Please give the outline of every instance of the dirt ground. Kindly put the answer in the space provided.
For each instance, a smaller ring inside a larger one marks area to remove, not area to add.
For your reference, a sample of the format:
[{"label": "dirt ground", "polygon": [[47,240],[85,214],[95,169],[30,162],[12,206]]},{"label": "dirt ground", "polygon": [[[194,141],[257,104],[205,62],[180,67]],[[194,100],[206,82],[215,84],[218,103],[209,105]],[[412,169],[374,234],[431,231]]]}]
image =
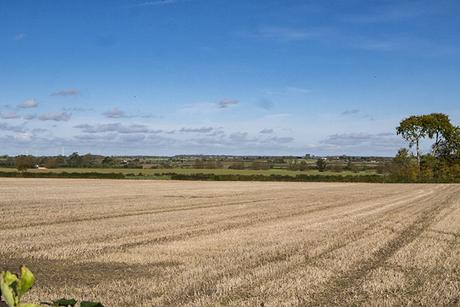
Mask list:
[{"label": "dirt ground", "polygon": [[219,182],[40,179],[0,179],[0,269],[16,270],[23,263],[36,273],[37,283],[27,299],[38,301],[68,297],[99,300],[107,306],[261,306],[270,306],[395,305],[458,306],[460,302],[460,185],[317,183]]}]

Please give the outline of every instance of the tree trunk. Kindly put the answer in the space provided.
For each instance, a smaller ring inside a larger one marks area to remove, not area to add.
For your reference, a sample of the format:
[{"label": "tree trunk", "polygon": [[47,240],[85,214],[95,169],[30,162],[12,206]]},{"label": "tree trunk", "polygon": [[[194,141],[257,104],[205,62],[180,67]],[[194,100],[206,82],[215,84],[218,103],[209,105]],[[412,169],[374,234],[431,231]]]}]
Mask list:
[{"label": "tree trunk", "polygon": [[436,134],[435,142],[432,147],[432,155],[435,156],[436,156],[438,150],[439,142],[439,134],[437,131]]},{"label": "tree trunk", "polygon": [[419,140],[417,140],[416,143],[416,150],[417,160],[419,171],[420,169],[421,158],[420,155]]}]

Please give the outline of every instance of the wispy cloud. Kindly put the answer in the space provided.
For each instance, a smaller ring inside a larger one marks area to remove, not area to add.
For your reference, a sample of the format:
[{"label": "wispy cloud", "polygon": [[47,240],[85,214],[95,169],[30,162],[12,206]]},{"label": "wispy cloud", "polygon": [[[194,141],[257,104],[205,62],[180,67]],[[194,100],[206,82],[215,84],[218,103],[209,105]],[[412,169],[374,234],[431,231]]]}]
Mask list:
[{"label": "wispy cloud", "polygon": [[55,113],[45,113],[38,116],[38,119],[42,121],[58,121],[56,122],[63,121],[69,121],[71,118],[71,113],[63,112],[59,112]]},{"label": "wispy cloud", "polygon": [[72,88],[70,89],[66,89],[54,92],[49,95],[54,96],[58,96],[65,97],[72,96],[76,96],[80,95],[80,90]]},{"label": "wispy cloud", "polygon": [[[371,36],[360,35],[348,33],[346,30],[335,27],[318,27],[314,28],[308,27],[275,27],[271,26],[259,28],[259,30],[255,32],[255,37],[262,39],[280,42],[280,43],[301,42],[309,41],[317,43],[330,45],[332,41],[335,47],[384,51],[393,50],[399,47],[393,39],[392,40]],[[266,93],[270,95],[275,94],[285,94],[296,89],[298,87],[285,87],[284,89],[278,90],[266,90]],[[308,89],[304,89],[303,93],[309,93]]]},{"label": "wispy cloud", "polygon": [[146,139],[146,135],[142,134],[130,134],[126,135],[122,135],[121,137],[121,141],[124,142],[131,143],[136,142],[140,142],[145,140]]},{"label": "wispy cloud", "polygon": [[0,123],[0,131],[5,131],[20,132],[25,132],[25,130],[23,126],[15,125],[10,125],[6,123]]},{"label": "wispy cloud", "polygon": [[285,144],[290,143],[294,141],[294,138],[292,137],[272,137],[265,140],[268,142],[278,144]]},{"label": "wispy cloud", "polygon": [[256,104],[259,108],[261,108],[265,110],[269,110],[273,108],[274,107],[274,103],[270,100],[265,98],[262,98],[258,100]]},{"label": "wispy cloud", "polygon": [[309,89],[299,87],[289,86],[285,88],[287,92],[296,93],[306,94],[311,93],[311,90]]},{"label": "wispy cloud", "polygon": [[222,109],[227,108],[234,105],[238,105],[239,103],[239,101],[237,100],[225,99],[218,102],[217,103],[218,108]]},{"label": "wispy cloud", "polygon": [[216,148],[225,148],[231,150],[237,148],[242,148],[254,150],[260,150],[270,148],[276,148],[279,146],[285,146],[289,143],[293,142],[295,138],[289,137],[278,137],[274,136],[268,137],[252,136],[247,132],[241,131],[237,131],[239,132],[234,132],[227,135],[224,133],[217,135],[208,135],[207,137],[203,137],[191,139],[189,141],[197,145],[204,146],[210,146]]},{"label": "wispy cloud", "polygon": [[29,99],[24,101],[19,104],[18,103],[18,108],[22,108],[26,109],[39,107],[38,106],[38,102],[34,99]]},{"label": "wispy cloud", "polygon": [[[424,36],[423,33],[413,34],[404,34],[400,33],[392,34],[380,31],[375,33],[369,33],[364,31],[356,32],[349,28],[336,26],[332,27],[318,27],[314,28],[308,27],[271,27],[262,27],[249,36],[282,43],[299,42],[312,42],[329,47],[353,49],[381,52],[419,52],[423,50],[424,54],[431,55],[456,54],[460,53],[460,49],[457,43],[442,37],[435,39]],[[404,14],[398,14],[396,9],[393,13],[389,13],[382,19],[389,18],[403,18]],[[420,13],[407,13],[407,18],[418,15]],[[388,17],[393,15],[395,17]]]},{"label": "wispy cloud", "polygon": [[129,114],[122,110],[116,107],[112,109],[101,114],[108,118],[115,118],[113,119],[121,118],[152,118],[157,116],[150,114],[144,114],[140,112],[135,113],[133,114]]},{"label": "wispy cloud", "polygon": [[410,20],[423,16],[441,13],[440,9],[426,4],[426,1],[400,1],[398,2],[389,2],[388,4],[382,3],[382,5],[375,5],[371,6],[371,10],[359,14],[355,14],[344,17],[343,20],[349,22],[367,24],[379,23],[398,22]]},{"label": "wispy cloud", "polygon": [[30,132],[18,132],[20,133],[16,133],[14,136],[15,139],[21,141],[28,141],[32,139],[34,135]]},{"label": "wispy cloud", "polygon": [[272,129],[265,128],[263,129],[258,133],[265,134],[270,134],[274,133],[274,130]]},{"label": "wispy cloud", "polygon": [[19,41],[20,41],[26,38],[27,35],[26,34],[21,32],[22,33],[17,33],[14,38],[14,40]]},{"label": "wispy cloud", "polygon": [[197,103],[188,104],[184,105],[181,109],[177,110],[182,113],[193,114],[210,113],[217,112],[220,110],[230,109],[233,106],[237,106],[240,102],[237,100],[228,99],[224,99],[217,102]]},{"label": "wispy cloud", "polygon": [[0,113],[0,118],[3,119],[16,119],[20,118],[20,115],[15,112],[9,112],[3,113],[4,112]]},{"label": "wispy cloud", "polygon": [[158,131],[154,131],[150,130],[148,126],[144,125],[136,124],[130,125],[126,125],[119,123],[111,123],[109,124],[101,124],[95,125],[83,124],[74,126],[75,128],[80,129],[85,133],[98,133],[115,132],[123,134],[140,133],[145,133],[160,132]]},{"label": "wispy cloud", "polygon": [[325,36],[330,35],[332,30],[328,28],[299,28],[285,27],[265,26],[260,28],[255,32],[254,36],[258,38],[265,39],[274,40],[282,42],[292,42],[308,40],[317,39]]},{"label": "wispy cloud", "polygon": [[370,115],[372,114],[363,113],[361,110],[357,109],[347,109],[340,113],[341,116],[346,117],[350,117],[354,119],[359,118],[360,118],[373,121],[374,120],[375,120],[374,116]]},{"label": "wispy cloud", "polygon": [[355,109],[346,109],[348,110],[344,110],[341,114],[341,115],[346,116],[351,115],[355,115],[361,112],[359,111],[361,110]]},{"label": "wispy cloud", "polygon": [[381,133],[373,134],[361,132],[362,133],[352,133],[336,134],[328,136],[327,138],[321,141],[321,143],[338,147],[348,147],[361,146],[366,145],[370,147],[391,148],[395,149],[399,148],[402,144],[402,140],[393,133]]},{"label": "wispy cloud", "polygon": [[77,107],[65,107],[67,108],[62,108],[63,111],[68,112],[86,112],[93,111],[95,110],[91,108]]},{"label": "wispy cloud", "polygon": [[208,133],[212,131],[213,131],[214,128],[210,127],[201,127],[199,128],[181,128],[179,131],[183,133]]},{"label": "wispy cloud", "polygon": [[26,114],[23,118],[26,120],[32,120],[37,118],[37,115],[35,114],[28,114],[27,116]]},{"label": "wispy cloud", "polygon": [[109,142],[114,140],[117,138],[118,134],[114,133],[108,133],[106,134],[99,135],[97,134],[85,134],[75,135],[74,138],[80,141],[89,142],[97,141],[98,142]]},{"label": "wispy cloud", "polygon": [[302,87],[296,86],[285,86],[285,87],[273,89],[260,89],[260,91],[266,95],[280,95],[299,94],[308,94],[312,92],[310,89]]},{"label": "wispy cloud", "polygon": [[126,113],[123,111],[117,108],[113,108],[113,109],[103,113],[104,116],[108,118],[121,118],[126,117]]}]

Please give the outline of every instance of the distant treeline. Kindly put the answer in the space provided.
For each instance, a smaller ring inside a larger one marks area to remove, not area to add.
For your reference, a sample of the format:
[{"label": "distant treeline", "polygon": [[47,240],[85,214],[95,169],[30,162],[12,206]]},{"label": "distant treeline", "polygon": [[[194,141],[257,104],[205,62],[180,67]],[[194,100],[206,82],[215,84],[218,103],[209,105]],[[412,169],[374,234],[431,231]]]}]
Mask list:
[{"label": "distant treeline", "polygon": [[32,168],[41,167],[50,169],[59,168],[142,168],[143,166],[139,158],[135,158],[128,160],[121,158],[108,157],[90,154],[80,155],[76,152],[66,156],[41,156],[21,155],[14,157],[6,156],[0,157],[0,167],[12,168],[16,168],[19,170],[26,170]]},{"label": "distant treeline", "polygon": [[75,178],[98,179],[124,179],[126,175],[119,173],[110,173],[88,172],[43,172],[39,173],[31,172],[0,172],[0,177],[28,178]]},{"label": "distant treeline", "polygon": [[269,157],[235,156],[230,157],[222,156],[211,156],[207,157],[201,156],[179,157],[116,157],[87,154],[81,155],[75,152],[68,156],[42,156],[20,155],[15,157],[9,156],[0,156],[0,167],[7,168],[16,168],[21,171],[33,168],[49,169],[66,168],[120,168],[139,169],[143,168],[152,169],[172,169],[176,168],[197,169],[222,169],[245,170],[259,170],[282,169],[294,171],[304,171],[313,170],[337,172],[352,172],[356,173],[365,171],[380,172],[383,164],[392,158],[339,156],[331,157],[313,157],[308,154],[304,156],[280,157],[275,156]]}]

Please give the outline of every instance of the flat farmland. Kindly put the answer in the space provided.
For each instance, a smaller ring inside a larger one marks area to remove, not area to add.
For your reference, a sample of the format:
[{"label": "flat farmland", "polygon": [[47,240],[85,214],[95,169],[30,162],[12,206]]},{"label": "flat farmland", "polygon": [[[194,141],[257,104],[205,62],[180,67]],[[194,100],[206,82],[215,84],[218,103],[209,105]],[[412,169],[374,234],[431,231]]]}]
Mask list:
[{"label": "flat farmland", "polygon": [[40,301],[65,297],[96,299],[108,306],[259,306],[263,303],[267,306],[396,305],[458,306],[460,302],[460,185],[318,183],[147,181],[116,180],[0,179],[0,268],[14,270],[24,263],[37,275],[37,284],[26,299]]}]

